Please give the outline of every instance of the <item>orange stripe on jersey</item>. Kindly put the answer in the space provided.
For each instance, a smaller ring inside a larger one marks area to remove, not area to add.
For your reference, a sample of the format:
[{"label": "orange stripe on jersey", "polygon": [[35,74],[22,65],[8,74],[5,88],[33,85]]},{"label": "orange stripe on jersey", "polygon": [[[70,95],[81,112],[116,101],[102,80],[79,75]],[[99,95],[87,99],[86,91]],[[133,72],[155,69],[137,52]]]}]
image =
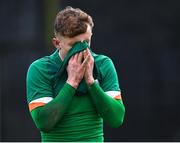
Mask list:
[{"label": "orange stripe on jersey", "polygon": [[120,94],[114,97],[114,99],[122,100],[120,99],[122,99]]},{"label": "orange stripe on jersey", "polygon": [[30,112],[34,109],[38,107],[46,105],[44,104],[46,103],[38,102],[34,102],[36,103],[31,103],[29,104],[29,108]]},{"label": "orange stripe on jersey", "polygon": [[119,100],[123,99],[121,97],[121,92],[119,91],[106,91],[105,93],[112,98]]}]

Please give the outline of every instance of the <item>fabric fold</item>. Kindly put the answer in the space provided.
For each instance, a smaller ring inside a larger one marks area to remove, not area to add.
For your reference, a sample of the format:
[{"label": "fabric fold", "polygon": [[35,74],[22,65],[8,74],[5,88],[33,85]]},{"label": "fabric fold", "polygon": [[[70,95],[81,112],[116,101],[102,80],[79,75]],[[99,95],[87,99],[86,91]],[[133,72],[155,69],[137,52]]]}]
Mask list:
[{"label": "fabric fold", "polygon": [[[68,62],[73,55],[75,55],[75,54],[85,50],[88,48],[89,48],[89,44],[85,41],[81,42],[76,42],[70,50],[64,59],[57,72],[55,76],[55,81],[61,79],[59,78],[63,77],[62,75],[66,74],[66,78],[67,77],[67,73],[66,68],[68,64]],[[84,80],[84,78],[80,83],[76,91],[76,93],[80,95],[85,94],[87,93],[88,89],[86,84]],[[97,80],[101,80],[98,78],[101,77],[97,74],[99,74],[98,70],[99,72],[97,65],[96,67],[96,63],[94,61],[94,65],[93,74],[94,78],[99,79]],[[90,49],[91,53],[93,52]],[[65,80],[64,83],[66,82]]]}]

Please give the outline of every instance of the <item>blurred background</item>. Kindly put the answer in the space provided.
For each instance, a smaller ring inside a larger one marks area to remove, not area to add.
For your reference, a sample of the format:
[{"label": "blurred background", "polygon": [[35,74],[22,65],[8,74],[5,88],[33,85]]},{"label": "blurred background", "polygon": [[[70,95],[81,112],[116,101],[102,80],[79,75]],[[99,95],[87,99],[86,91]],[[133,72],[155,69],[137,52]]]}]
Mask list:
[{"label": "blurred background", "polygon": [[53,25],[55,17],[58,11],[68,6],[77,7],[89,13],[94,19],[95,26],[93,30],[92,48],[96,53],[108,55],[113,61],[116,67],[123,96],[124,103],[126,107],[126,115],[124,123],[120,128],[112,129],[106,125],[104,126],[105,134],[105,141],[180,141],[180,1],[178,0],[117,0],[90,0],[88,1],[76,0],[16,0],[12,1],[2,0],[0,2],[0,141],[40,141],[39,133],[34,124],[31,118],[27,107],[26,96],[26,86],[25,82],[27,69],[32,62],[39,58],[50,54],[55,50],[51,43],[53,35]]}]

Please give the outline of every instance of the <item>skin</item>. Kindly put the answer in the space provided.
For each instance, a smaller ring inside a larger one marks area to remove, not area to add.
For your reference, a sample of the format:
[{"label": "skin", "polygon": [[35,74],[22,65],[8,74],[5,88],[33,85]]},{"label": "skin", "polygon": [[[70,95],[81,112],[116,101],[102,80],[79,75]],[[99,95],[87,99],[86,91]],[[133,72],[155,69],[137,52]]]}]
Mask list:
[{"label": "skin", "polygon": [[[88,48],[87,50],[83,51],[72,56],[68,63],[67,70],[68,75],[67,82],[69,84],[76,89],[83,78],[88,86],[89,86],[94,83],[93,73],[94,61],[93,57],[90,52]],[[62,60],[64,60],[64,58],[67,54],[70,49],[71,49],[73,44],[78,41],[87,41],[89,44],[90,45],[92,33],[92,28],[87,23],[87,29],[85,33],[78,35],[72,38],[67,37],[63,37],[59,35],[56,36],[52,41],[54,45],[58,50],[59,48],[59,55]]]}]

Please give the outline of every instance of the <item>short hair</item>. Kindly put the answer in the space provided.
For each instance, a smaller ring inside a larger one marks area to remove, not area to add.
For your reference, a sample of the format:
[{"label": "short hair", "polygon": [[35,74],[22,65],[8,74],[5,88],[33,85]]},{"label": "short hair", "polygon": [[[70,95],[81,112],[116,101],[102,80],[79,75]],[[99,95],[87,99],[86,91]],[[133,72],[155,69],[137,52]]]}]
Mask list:
[{"label": "short hair", "polygon": [[87,24],[89,24],[93,29],[94,24],[91,16],[89,15],[85,12],[78,8],[73,8],[69,6],[63,10],[58,13],[55,19],[54,27],[54,31],[55,35],[60,34],[62,36],[71,38],[77,36],[77,35],[85,33],[87,29]]}]

